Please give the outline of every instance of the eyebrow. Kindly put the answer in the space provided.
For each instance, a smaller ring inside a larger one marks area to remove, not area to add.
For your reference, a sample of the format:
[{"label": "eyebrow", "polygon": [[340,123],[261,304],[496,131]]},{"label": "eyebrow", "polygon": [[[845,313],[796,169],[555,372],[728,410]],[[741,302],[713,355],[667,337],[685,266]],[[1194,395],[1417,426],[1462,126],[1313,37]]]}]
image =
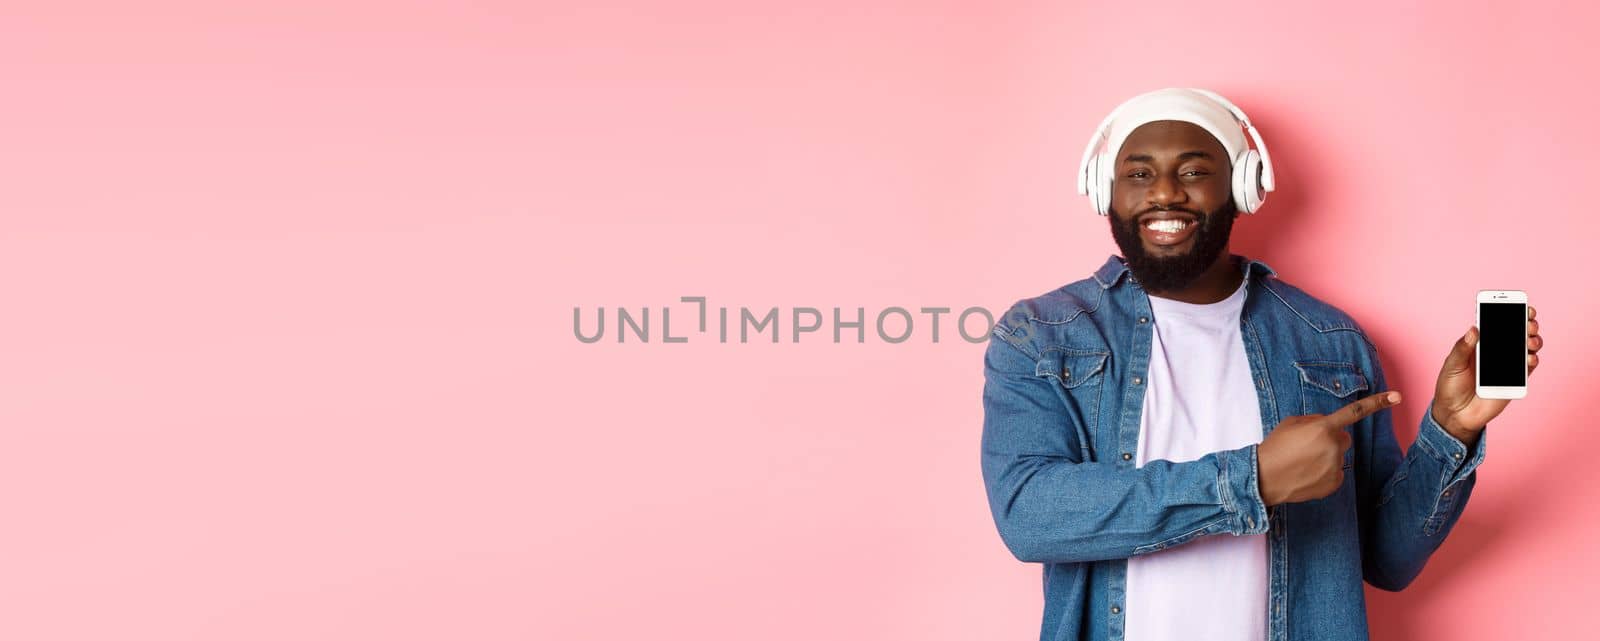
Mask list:
[{"label": "eyebrow", "polygon": [[[1178,155],[1177,159],[1179,162],[1193,158],[1200,158],[1210,160],[1214,160],[1213,156],[1208,152],[1201,150],[1190,150],[1182,153]],[[1148,154],[1130,154],[1124,158],[1124,162],[1153,162],[1153,157]]]}]

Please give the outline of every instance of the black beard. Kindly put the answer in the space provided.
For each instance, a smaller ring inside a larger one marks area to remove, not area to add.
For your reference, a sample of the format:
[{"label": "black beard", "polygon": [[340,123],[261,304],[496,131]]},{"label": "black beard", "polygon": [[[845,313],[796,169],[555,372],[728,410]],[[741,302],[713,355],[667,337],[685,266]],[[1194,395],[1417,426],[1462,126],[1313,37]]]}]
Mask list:
[{"label": "black beard", "polygon": [[1113,209],[1109,213],[1111,231],[1132,273],[1147,291],[1166,292],[1182,290],[1199,278],[1221,255],[1228,243],[1237,210],[1235,203],[1230,199],[1225,204],[1209,214],[1183,210],[1196,216],[1198,226],[1192,249],[1185,254],[1174,256],[1154,256],[1146,252],[1139,233],[1137,217],[1125,220]]}]

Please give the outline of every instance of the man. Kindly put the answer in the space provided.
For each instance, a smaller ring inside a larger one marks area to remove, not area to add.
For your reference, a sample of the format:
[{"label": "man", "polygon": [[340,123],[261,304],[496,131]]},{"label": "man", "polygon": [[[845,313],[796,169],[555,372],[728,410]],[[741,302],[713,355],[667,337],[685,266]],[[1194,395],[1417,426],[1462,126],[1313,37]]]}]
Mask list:
[{"label": "man", "polygon": [[[1397,591],[1412,581],[1462,513],[1484,454],[1486,425],[1510,402],[1475,397],[1473,327],[1449,350],[1414,444],[1402,458],[1387,410],[1402,400],[1389,389],[1374,346],[1353,318],[1282,280],[1265,263],[1229,253],[1230,230],[1241,209],[1255,211],[1272,185],[1264,145],[1241,111],[1210,92],[1171,88],[1135,97],[1112,114],[1089,147],[1104,139],[1105,155],[1085,154],[1087,190],[1106,215],[1122,257],[1111,256],[1092,276],[1014,305],[995,326],[986,351],[981,467],[992,513],[1003,542],[1019,560],[1042,563],[1045,606],[1040,638],[1145,641],[1173,639],[1367,639],[1362,582]],[[1537,352],[1544,343],[1529,307],[1529,350]],[[1257,150],[1249,150],[1241,125],[1255,137]]]}]

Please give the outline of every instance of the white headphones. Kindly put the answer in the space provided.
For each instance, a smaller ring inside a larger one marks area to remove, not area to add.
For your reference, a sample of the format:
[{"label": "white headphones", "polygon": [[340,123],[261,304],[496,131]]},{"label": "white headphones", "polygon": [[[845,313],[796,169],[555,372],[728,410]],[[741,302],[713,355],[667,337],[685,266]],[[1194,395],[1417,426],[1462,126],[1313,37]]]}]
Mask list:
[{"label": "white headphones", "polygon": [[[1189,88],[1195,92],[1226,108],[1254,140],[1255,149],[1244,148],[1232,162],[1232,194],[1237,208],[1243,213],[1256,213],[1265,201],[1266,193],[1275,190],[1275,178],[1268,151],[1259,133],[1240,109],[1218,94],[1207,90]],[[1077,185],[1077,193],[1089,196],[1096,213],[1104,216],[1109,214],[1115,165],[1114,155],[1117,150],[1096,151],[1106,140],[1109,127],[1124,106],[1118,106],[1099,125],[1084,152],[1080,166]]]}]

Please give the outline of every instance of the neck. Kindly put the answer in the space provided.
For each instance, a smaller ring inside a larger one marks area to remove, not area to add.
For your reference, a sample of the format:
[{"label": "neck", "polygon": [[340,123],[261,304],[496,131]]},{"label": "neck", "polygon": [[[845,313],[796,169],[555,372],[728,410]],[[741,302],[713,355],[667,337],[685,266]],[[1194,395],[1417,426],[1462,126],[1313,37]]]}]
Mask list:
[{"label": "neck", "polygon": [[1238,289],[1244,277],[1243,271],[1233,260],[1230,251],[1225,247],[1218,258],[1193,282],[1185,288],[1167,291],[1147,291],[1150,295],[1191,304],[1212,304],[1225,299]]}]

